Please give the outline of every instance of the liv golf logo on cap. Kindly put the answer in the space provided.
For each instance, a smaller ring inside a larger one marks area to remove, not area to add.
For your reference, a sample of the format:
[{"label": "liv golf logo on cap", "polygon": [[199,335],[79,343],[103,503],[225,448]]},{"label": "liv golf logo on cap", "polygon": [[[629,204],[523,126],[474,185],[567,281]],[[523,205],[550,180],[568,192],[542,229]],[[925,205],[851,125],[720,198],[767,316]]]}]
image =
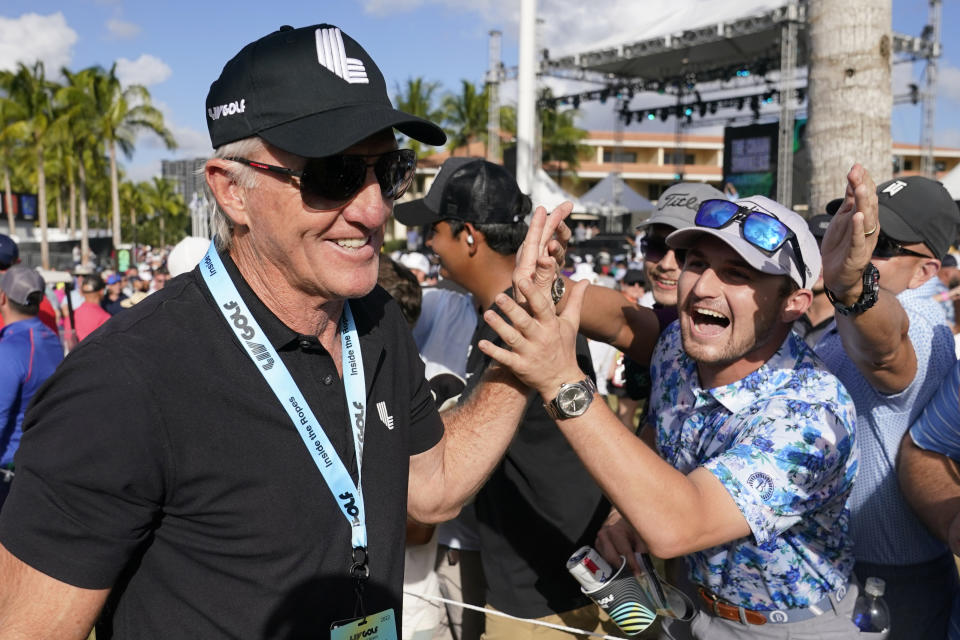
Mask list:
[{"label": "liv golf logo on cap", "polygon": [[366,70],[362,61],[355,58],[348,58],[345,53],[345,49],[340,29],[336,28],[316,29],[316,43],[319,63],[342,79],[351,84],[369,84]]}]

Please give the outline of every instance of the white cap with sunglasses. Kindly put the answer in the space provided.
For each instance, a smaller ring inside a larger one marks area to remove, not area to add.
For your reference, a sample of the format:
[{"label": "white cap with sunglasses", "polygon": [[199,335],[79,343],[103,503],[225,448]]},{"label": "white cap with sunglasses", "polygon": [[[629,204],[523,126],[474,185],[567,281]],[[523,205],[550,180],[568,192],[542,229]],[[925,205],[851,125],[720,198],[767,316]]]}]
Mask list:
[{"label": "white cap with sunglasses", "polygon": [[821,257],[817,242],[803,217],[780,204],[764,196],[753,196],[732,202],[718,199],[702,201],[696,217],[696,226],[676,231],[667,237],[668,246],[675,249],[690,249],[699,237],[709,235],[724,241],[751,266],[763,273],[789,276],[800,288],[810,288],[819,276],[821,268]]}]

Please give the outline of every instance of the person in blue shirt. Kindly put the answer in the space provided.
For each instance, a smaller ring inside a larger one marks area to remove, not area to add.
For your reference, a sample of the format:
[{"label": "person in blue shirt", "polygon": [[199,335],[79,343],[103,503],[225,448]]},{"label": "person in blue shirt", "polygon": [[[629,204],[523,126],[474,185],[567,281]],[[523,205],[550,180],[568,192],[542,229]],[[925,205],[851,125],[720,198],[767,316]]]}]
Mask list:
[{"label": "person in blue shirt", "polygon": [[522,278],[517,283],[534,312],[533,317],[502,295],[495,300],[513,326],[488,310],[483,319],[509,344],[512,352],[481,340],[479,349],[504,365],[541,396],[565,437],[623,518],[597,540],[597,549],[610,563],[644,550],[662,558],[684,557],[699,609],[690,622],[664,619],[663,638],[859,638],[851,617],[859,585],[851,579],[854,560],[846,507],[857,465],[854,403],[842,386],[791,327],[810,305],[821,265],[816,241],[802,217],[768,198],[757,196],[732,202],[714,198],[700,203],[694,225],[669,234],[666,245],[681,253],[683,268],[678,277],[677,320],[662,333],[651,360],[650,420],[656,434],[656,451],[629,431],[595,395],[574,362],[572,347],[584,294],[580,284],[572,288],[559,317],[541,290]]},{"label": "person in blue shirt", "polygon": [[20,441],[23,416],[35,392],[54,371],[63,358],[63,350],[57,335],[38,319],[39,306],[44,294],[44,281],[37,272],[24,266],[15,265],[0,275],[0,314],[5,322],[0,332],[0,372],[0,482],[0,509],[5,501],[13,476],[14,456]]},{"label": "person in blue shirt", "polygon": [[[938,270],[957,232],[958,208],[942,184],[921,176],[897,178],[875,186],[858,165],[848,175],[847,193],[822,241],[824,286],[834,305],[836,324],[821,337],[814,350],[831,372],[839,378],[855,402],[857,414],[856,440],[861,454],[858,476],[850,497],[850,527],[854,542],[855,572],[862,585],[868,577],[881,577],[887,586],[884,597],[891,611],[890,640],[946,637],[953,597],[958,590],[957,570],[950,549],[927,531],[899,490],[896,467],[898,449],[909,426],[917,420],[954,364],[955,340],[940,304],[934,298]],[[876,192],[876,205],[863,210],[854,205],[855,195]]]}]

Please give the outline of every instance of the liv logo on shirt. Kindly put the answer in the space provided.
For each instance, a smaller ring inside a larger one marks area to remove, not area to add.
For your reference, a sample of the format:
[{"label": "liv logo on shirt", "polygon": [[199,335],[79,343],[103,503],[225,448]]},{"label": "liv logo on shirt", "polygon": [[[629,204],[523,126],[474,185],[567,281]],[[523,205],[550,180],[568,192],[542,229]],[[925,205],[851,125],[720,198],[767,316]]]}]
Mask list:
[{"label": "liv logo on shirt", "polygon": [[774,485],[772,479],[768,474],[761,472],[755,472],[748,477],[747,484],[755,490],[765,502],[773,495]]}]

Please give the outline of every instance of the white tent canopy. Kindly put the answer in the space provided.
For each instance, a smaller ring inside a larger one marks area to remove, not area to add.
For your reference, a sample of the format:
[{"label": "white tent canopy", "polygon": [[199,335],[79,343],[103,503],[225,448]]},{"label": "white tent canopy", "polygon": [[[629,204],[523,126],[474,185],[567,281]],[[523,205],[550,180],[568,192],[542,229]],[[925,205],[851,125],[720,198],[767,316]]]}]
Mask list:
[{"label": "white tent canopy", "polygon": [[574,205],[573,213],[583,213],[587,211],[586,207],[576,198],[562,189],[541,167],[540,168],[536,170],[530,196],[534,207],[543,206],[549,211],[565,201],[571,201]]},{"label": "white tent canopy", "polygon": [[953,199],[960,201],[960,163],[957,166],[944,176],[941,181],[944,186],[950,194]]}]

